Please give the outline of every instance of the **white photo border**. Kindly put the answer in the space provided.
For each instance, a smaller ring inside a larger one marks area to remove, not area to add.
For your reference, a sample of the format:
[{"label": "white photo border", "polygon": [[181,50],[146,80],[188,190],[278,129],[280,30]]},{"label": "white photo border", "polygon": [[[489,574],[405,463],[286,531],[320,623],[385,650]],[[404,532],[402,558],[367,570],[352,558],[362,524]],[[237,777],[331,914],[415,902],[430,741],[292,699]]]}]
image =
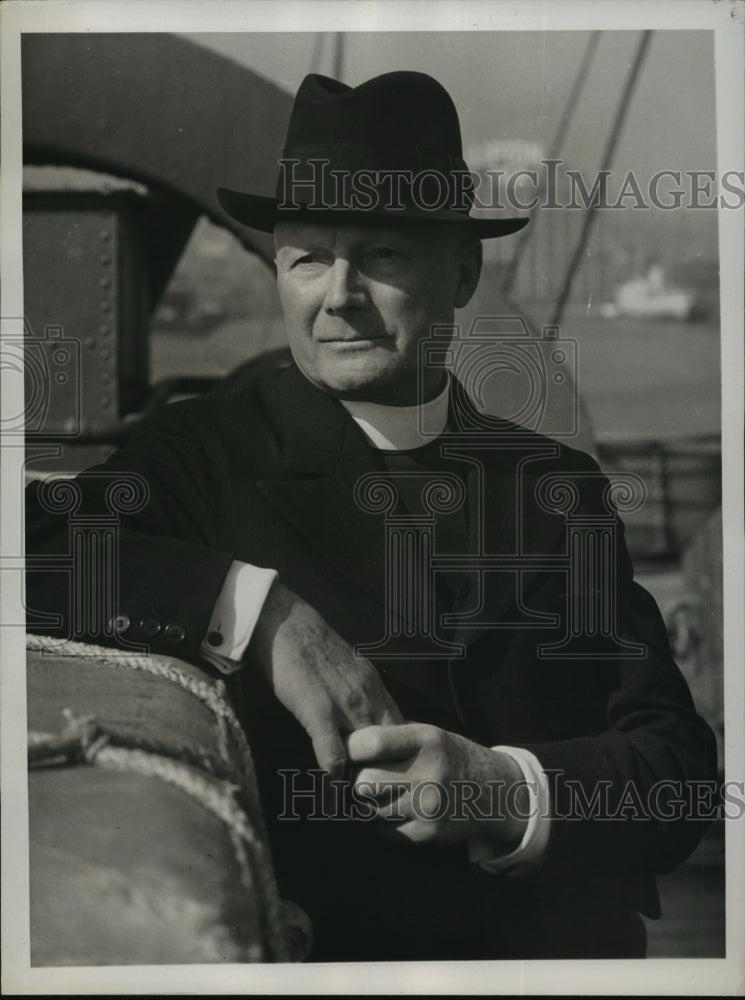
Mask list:
[{"label": "white photo border", "polygon": [[[7,995],[180,994],[407,994],[739,995],[745,988],[745,840],[742,821],[726,824],[727,900],[727,958],[511,962],[394,963],[314,965],[210,965],[68,968],[29,968],[28,862],[23,619],[20,573],[0,573],[0,604],[5,625],[0,632],[2,735],[2,899],[3,993]],[[271,0],[146,0],[10,0],[2,5],[0,43],[3,171],[0,180],[2,337],[12,336],[23,309],[21,246],[21,34],[28,32],[124,32],[441,31],[686,30],[711,30],[715,36],[718,176],[726,170],[743,171],[745,146],[743,102],[745,5],[734,0],[625,0],[564,0],[503,3],[477,0]],[[742,212],[719,208],[719,240],[721,313],[724,576],[725,725],[727,781],[745,777],[745,685],[743,627],[745,600],[745,533],[743,529],[743,283],[745,244]],[[0,459],[0,553],[16,552],[22,519],[16,485],[23,470],[23,449],[1,441]],[[1,414],[22,412],[19,385],[2,371]]]}]

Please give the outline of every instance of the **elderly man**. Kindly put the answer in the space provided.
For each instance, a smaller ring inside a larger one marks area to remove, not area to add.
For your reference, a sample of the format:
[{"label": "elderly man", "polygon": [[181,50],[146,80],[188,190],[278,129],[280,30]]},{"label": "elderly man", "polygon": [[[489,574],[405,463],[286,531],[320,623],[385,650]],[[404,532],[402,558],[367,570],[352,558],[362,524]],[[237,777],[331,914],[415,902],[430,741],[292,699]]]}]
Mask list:
[{"label": "elderly man", "polygon": [[[640,912],[659,915],[654,874],[679,864],[699,840],[701,826],[662,795],[657,816],[639,812],[662,781],[678,791],[715,774],[714,744],[670,655],[662,621],[652,598],[635,583],[618,521],[594,574],[568,571],[567,519],[540,492],[547,483],[568,480],[584,517],[608,516],[605,482],[591,458],[504,421],[491,424],[483,440],[462,422],[463,387],[440,366],[423,364],[422,344],[453,323],[454,309],[467,304],[479,281],[482,239],[510,235],[525,220],[471,218],[457,114],[444,88],[423,73],[387,73],[354,89],[318,75],[305,78],[293,108],[276,199],[220,190],[221,205],[244,224],[274,233],[279,293],[294,364],[235,389],[167,406],[138,425],[126,447],[80,480],[89,512],[101,510],[106,486],[118,476],[139,474],[149,485],[146,506],[122,519],[118,615],[105,642],[136,644],[209,664],[232,684],[253,749],[281,894],[306,909],[316,932],[312,960],[338,960],[643,956],[646,948]],[[37,552],[58,552],[66,543],[64,519],[37,504],[32,487],[29,545]],[[596,599],[599,590],[611,624],[581,635],[559,656],[572,603]],[[67,608],[60,577],[30,574],[28,602],[38,612]],[[404,559],[392,539],[421,556]],[[414,526],[408,536],[390,531],[393,524]],[[431,554],[453,558],[436,566]]]}]

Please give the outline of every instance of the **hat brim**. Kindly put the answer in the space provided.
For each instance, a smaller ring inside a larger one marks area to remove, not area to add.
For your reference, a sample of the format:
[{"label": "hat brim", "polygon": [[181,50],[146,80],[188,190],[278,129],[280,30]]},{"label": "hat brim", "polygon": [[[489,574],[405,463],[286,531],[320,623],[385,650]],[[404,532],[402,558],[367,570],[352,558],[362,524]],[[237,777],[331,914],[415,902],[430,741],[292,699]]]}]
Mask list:
[{"label": "hat brim", "polygon": [[368,211],[345,209],[280,209],[276,198],[249,194],[218,187],[217,199],[222,208],[235,220],[248,227],[267,233],[272,233],[278,220],[314,221],[320,223],[338,222],[340,218],[350,219],[357,223],[372,223],[407,221],[430,223],[468,223],[477,237],[481,239],[495,238],[510,235],[524,228],[530,222],[527,217],[503,219],[488,219],[476,218],[457,211],[446,209],[427,211],[406,208],[394,211],[381,209]]}]

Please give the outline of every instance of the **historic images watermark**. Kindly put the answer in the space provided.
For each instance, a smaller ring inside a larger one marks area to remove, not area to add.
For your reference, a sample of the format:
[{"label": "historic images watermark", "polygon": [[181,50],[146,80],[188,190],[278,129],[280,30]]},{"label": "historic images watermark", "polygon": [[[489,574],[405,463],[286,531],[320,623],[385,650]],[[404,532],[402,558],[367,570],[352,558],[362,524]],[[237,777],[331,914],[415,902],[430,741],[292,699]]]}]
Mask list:
[{"label": "historic images watermark", "polygon": [[282,810],[277,818],[286,821],[372,821],[378,819],[380,807],[385,807],[386,821],[401,822],[414,818],[429,821],[477,822],[498,819],[530,820],[535,817],[573,822],[653,821],[674,822],[692,818],[706,822],[720,819],[741,820],[745,815],[745,782],[733,780],[724,781],[663,779],[643,789],[630,779],[619,790],[609,778],[592,784],[565,777],[560,770],[545,771],[550,791],[545,812],[538,806],[539,796],[521,794],[529,782],[488,781],[484,784],[469,780],[437,781],[351,781],[332,777],[323,769],[283,769],[278,772],[282,780]]},{"label": "historic images watermark", "polygon": [[[149,499],[149,483],[136,473],[93,471],[74,479],[65,474],[49,474],[34,484],[40,511],[51,518],[66,517],[68,531],[66,551],[40,556],[22,554],[20,544],[17,553],[2,553],[1,570],[34,573],[63,573],[69,578],[69,604],[64,613],[46,614],[26,605],[26,627],[46,628],[55,633],[64,623],[64,639],[108,642],[114,637],[131,652],[147,652],[146,646],[129,644],[121,637],[124,623],[118,609],[121,517],[142,511]],[[79,339],[67,336],[62,325],[47,325],[39,336],[23,318],[3,322],[13,332],[4,338],[0,350],[0,367],[8,381],[18,380],[12,395],[20,403],[4,415],[2,425],[5,446],[24,445],[26,465],[41,457],[58,457],[64,441],[80,441],[84,434],[82,419],[82,346]],[[93,507],[85,501],[86,489],[97,498]]]},{"label": "historic images watermark", "polygon": [[[64,573],[69,577],[66,639],[107,642],[116,637],[120,645],[127,646],[131,652],[147,652],[147,646],[129,643],[123,635],[129,626],[129,619],[119,613],[120,538],[121,516],[133,514],[143,509],[149,500],[149,485],[143,477],[135,473],[84,472],[76,479],[50,477],[39,483],[37,497],[40,509],[53,516],[66,515],[68,531],[67,552],[57,555],[27,556],[26,565],[29,572]],[[27,608],[29,626],[38,628],[41,624],[60,625],[59,617],[52,622],[47,615],[40,616],[31,608]],[[100,500],[91,511],[85,504],[85,488],[95,493]]]},{"label": "historic images watermark", "polygon": [[[69,439],[79,436],[81,428],[81,345],[78,339],[65,336],[63,325],[46,325],[41,336],[36,336],[26,320],[19,318],[3,320],[3,326],[11,332],[4,337],[0,346],[0,367],[7,382],[5,386],[21,404],[5,412],[0,422],[5,443],[9,445],[15,439],[48,437],[47,422],[51,414],[64,414],[64,418],[55,422],[55,438]],[[13,380],[18,380],[19,386],[13,386]]]},{"label": "historic images watermark", "polygon": [[508,172],[493,168],[478,172],[455,165],[446,169],[381,168],[335,169],[327,158],[310,157],[305,160],[286,158],[279,159],[279,211],[306,210],[314,213],[343,208],[355,212],[404,212],[411,207],[423,212],[482,210],[486,211],[577,210],[597,209],[614,210],[741,209],[745,204],[745,174],[741,171],[689,170],[661,169],[645,177],[630,169],[621,176],[606,168],[588,176],[585,172],[567,167],[563,158],[544,158],[535,167]]},{"label": "historic images watermark", "polygon": [[[621,524],[618,515],[639,509],[647,496],[644,481],[633,473],[604,474],[594,465],[563,469],[561,437],[573,438],[578,428],[579,371],[577,345],[556,327],[545,327],[540,338],[532,337],[522,316],[478,316],[466,333],[457,326],[437,327],[420,345],[419,396],[433,367],[458,370],[459,380],[453,380],[447,428],[427,428],[427,408],[421,408],[420,434],[437,442],[440,456],[461,471],[423,470],[366,473],[356,482],[355,499],[365,514],[384,518],[386,613],[384,633],[376,642],[356,646],[357,654],[381,659],[464,659],[466,637],[484,629],[551,629],[553,638],[537,645],[540,659],[587,660],[636,659],[646,656],[646,646],[623,637],[618,604],[617,579]],[[487,380],[506,369],[523,377],[524,395],[508,418],[492,416],[479,407]],[[564,581],[562,617],[531,609],[523,594],[537,574],[560,573]],[[471,533],[465,550],[453,551],[438,546],[437,519],[463,510]],[[438,607],[437,584],[443,573],[467,576],[470,593],[465,606]],[[547,526],[543,549],[524,526],[537,521]],[[496,591],[513,594],[508,604],[494,597]],[[558,388],[563,392],[563,405],[551,404]],[[564,529],[564,545],[557,534],[557,523]]]}]

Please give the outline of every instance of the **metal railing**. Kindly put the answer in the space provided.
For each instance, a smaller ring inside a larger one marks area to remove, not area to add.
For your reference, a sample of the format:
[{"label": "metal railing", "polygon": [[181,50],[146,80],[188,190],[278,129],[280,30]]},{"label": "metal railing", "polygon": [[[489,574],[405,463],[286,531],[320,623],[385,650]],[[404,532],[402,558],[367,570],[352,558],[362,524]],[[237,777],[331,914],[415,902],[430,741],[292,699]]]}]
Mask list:
[{"label": "metal railing", "polygon": [[601,467],[607,472],[633,472],[642,478],[647,488],[647,499],[640,509],[625,518],[627,540],[632,558],[654,561],[670,561],[678,559],[700,526],[721,503],[721,444],[718,436],[685,439],[679,442],[628,442],[598,445],[598,455]]}]

